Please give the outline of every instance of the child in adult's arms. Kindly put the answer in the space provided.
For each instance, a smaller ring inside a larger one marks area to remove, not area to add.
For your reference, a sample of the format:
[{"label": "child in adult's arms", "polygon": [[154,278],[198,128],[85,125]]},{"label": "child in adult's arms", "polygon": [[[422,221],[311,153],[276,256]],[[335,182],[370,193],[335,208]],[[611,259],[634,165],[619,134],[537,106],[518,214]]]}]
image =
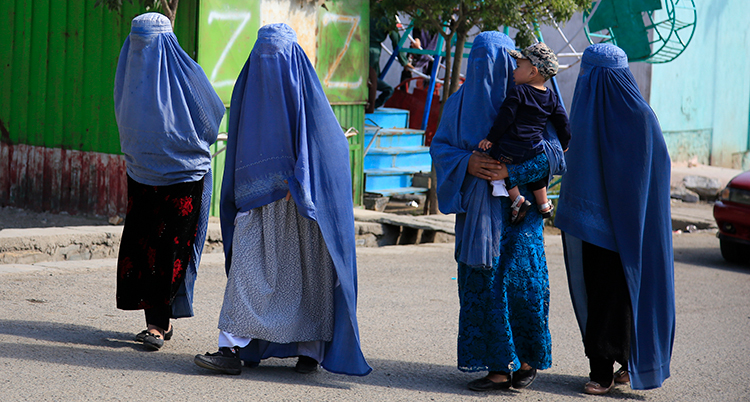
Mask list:
[{"label": "child in adult's arms", "polygon": [[[556,129],[562,147],[566,152],[571,137],[569,121],[563,106],[553,91],[545,87],[544,83],[557,73],[558,65],[556,55],[541,41],[520,51],[509,51],[510,55],[517,60],[517,68],[512,72],[516,86],[509,90],[489,134],[477,146],[487,152],[494,158],[506,164],[518,164],[533,158],[544,151],[542,146],[543,134],[547,121],[551,120]],[[518,223],[524,218],[531,203],[521,196],[517,186],[507,189],[506,182],[502,180],[491,181],[494,196],[509,196],[513,201],[511,223]],[[528,184],[528,188],[532,190],[539,210],[546,219],[552,216],[553,205],[547,198],[546,188],[549,182],[546,177],[536,182]]]}]

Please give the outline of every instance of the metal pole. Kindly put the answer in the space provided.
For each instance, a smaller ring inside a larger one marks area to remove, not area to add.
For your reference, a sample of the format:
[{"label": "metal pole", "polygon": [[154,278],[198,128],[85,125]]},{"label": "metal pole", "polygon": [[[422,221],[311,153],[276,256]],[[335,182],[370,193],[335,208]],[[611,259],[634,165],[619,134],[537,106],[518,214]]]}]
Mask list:
[{"label": "metal pole", "polygon": [[421,128],[422,130],[426,130],[429,118],[434,91],[436,86],[438,65],[440,61],[440,56],[436,54],[433,66],[429,88],[425,105],[425,109],[423,115],[423,120]]},{"label": "metal pole", "polygon": [[431,78],[427,96],[421,129],[426,130],[428,124],[432,101],[437,79],[437,72],[439,67],[440,61],[440,57],[439,52],[443,44],[443,38],[444,37],[440,36],[437,43],[436,48],[437,53],[434,57],[433,66],[431,74]]}]

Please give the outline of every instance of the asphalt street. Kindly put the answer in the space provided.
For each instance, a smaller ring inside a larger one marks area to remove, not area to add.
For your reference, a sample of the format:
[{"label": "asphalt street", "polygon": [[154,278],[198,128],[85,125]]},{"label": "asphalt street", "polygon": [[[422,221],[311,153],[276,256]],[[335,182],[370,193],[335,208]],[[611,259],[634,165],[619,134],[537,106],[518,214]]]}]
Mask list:
[{"label": "asphalt street", "polygon": [[115,259],[36,264],[33,271],[0,274],[0,401],[419,401],[492,400],[537,401],[623,400],[640,401],[750,401],[750,268],[724,263],[713,230],[674,235],[677,306],[677,326],[671,376],[660,390],[636,391],[622,385],[605,398],[581,394],[589,370],[569,297],[559,235],[546,236],[551,288],[550,321],[553,345],[553,366],[541,373],[529,389],[478,393],[467,390],[465,383],[482,375],[456,370],[456,340],[458,305],[452,244],[358,248],[359,282],[358,314],[363,352],[375,370],[367,377],[349,377],[321,371],[306,376],[293,372],[294,359],[269,359],[256,368],[245,368],[240,376],[217,375],[193,364],[193,355],[216,350],[217,324],[225,280],[222,254],[205,254],[194,293],[196,317],[175,321],[175,336],[158,352],[147,352],[131,338],[145,327],[142,311],[120,311],[115,308]]}]

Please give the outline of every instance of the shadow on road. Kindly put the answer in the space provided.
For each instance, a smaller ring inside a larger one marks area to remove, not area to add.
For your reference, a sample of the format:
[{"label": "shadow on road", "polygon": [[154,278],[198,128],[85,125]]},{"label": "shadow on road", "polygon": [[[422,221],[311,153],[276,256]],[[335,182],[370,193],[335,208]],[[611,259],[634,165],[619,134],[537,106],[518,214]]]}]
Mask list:
[{"label": "shadow on road", "polygon": [[[212,373],[193,364],[194,355],[170,350],[169,343],[159,352],[149,352],[140,344],[132,340],[134,334],[103,330],[89,326],[48,322],[13,320],[0,320],[0,335],[27,338],[31,342],[0,342],[0,355],[7,359],[85,367],[95,370],[109,370],[120,372],[136,371],[161,372],[193,376],[212,376],[225,378],[234,384],[238,381],[259,381],[284,385],[301,385],[331,389],[350,389],[355,384],[369,386],[465,396],[477,396],[481,395],[466,389],[466,384],[484,373],[462,373],[452,366],[372,358],[367,359],[374,369],[370,375],[363,377],[352,377],[333,374],[322,370],[310,375],[299,375],[292,370],[297,359],[266,359],[257,368],[245,368],[240,376],[228,376]],[[541,372],[531,388],[536,392],[565,396],[582,396],[581,391],[587,377]],[[608,395],[611,399],[644,400],[644,396],[631,393],[629,388],[621,387]],[[488,393],[487,396],[513,396],[525,391],[511,390]]]}]

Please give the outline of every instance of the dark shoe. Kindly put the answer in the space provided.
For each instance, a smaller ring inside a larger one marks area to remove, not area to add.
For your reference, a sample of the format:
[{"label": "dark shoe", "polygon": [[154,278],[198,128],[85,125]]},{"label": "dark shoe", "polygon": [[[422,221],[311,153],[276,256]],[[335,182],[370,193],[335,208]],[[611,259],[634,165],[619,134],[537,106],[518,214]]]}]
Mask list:
[{"label": "dark shoe", "polygon": [[614,380],[607,388],[594,381],[590,381],[584,385],[584,393],[594,395],[603,395],[608,393],[612,389],[614,385]]},{"label": "dark shoe", "polygon": [[[135,340],[137,342],[144,342],[145,337],[148,333],[148,329],[146,329],[137,334],[136,333]],[[171,339],[173,334],[174,326],[172,326],[172,327],[169,331],[164,334],[164,340],[169,340]]]},{"label": "dark shoe", "polygon": [[473,391],[483,392],[487,391],[507,389],[511,387],[511,382],[510,375],[508,375],[509,379],[505,381],[501,382],[494,382],[485,377],[472,381],[468,384],[468,388]]},{"label": "dark shoe", "polygon": [[235,348],[221,347],[218,352],[212,353],[207,353],[204,355],[196,355],[194,359],[194,363],[199,366],[204,368],[214,370],[226,374],[237,375],[241,374],[242,365],[242,361],[239,356],[239,348]]},{"label": "dark shoe", "polygon": [[307,356],[299,356],[298,362],[295,367],[295,372],[303,374],[308,374],[314,372],[318,369],[318,362],[314,359]]},{"label": "dark shoe", "polygon": [[528,370],[519,370],[513,373],[512,378],[512,387],[518,389],[526,388],[535,380],[537,372],[536,368],[532,368]]},{"label": "dark shoe", "polygon": [[173,336],[174,326],[172,325],[169,331],[164,333],[164,340],[166,341],[171,340],[172,336]]},{"label": "dark shoe", "polygon": [[630,382],[629,375],[629,373],[626,367],[622,367],[614,373],[614,382],[617,384],[626,384]]},{"label": "dark shoe", "polygon": [[143,339],[143,344],[148,348],[154,350],[158,350],[164,345],[164,341],[161,336],[161,335],[148,332]]},{"label": "dark shoe", "polygon": [[146,336],[149,332],[148,333],[148,329],[146,329],[137,334],[136,333],[135,340],[137,342],[144,342],[144,340]]}]

